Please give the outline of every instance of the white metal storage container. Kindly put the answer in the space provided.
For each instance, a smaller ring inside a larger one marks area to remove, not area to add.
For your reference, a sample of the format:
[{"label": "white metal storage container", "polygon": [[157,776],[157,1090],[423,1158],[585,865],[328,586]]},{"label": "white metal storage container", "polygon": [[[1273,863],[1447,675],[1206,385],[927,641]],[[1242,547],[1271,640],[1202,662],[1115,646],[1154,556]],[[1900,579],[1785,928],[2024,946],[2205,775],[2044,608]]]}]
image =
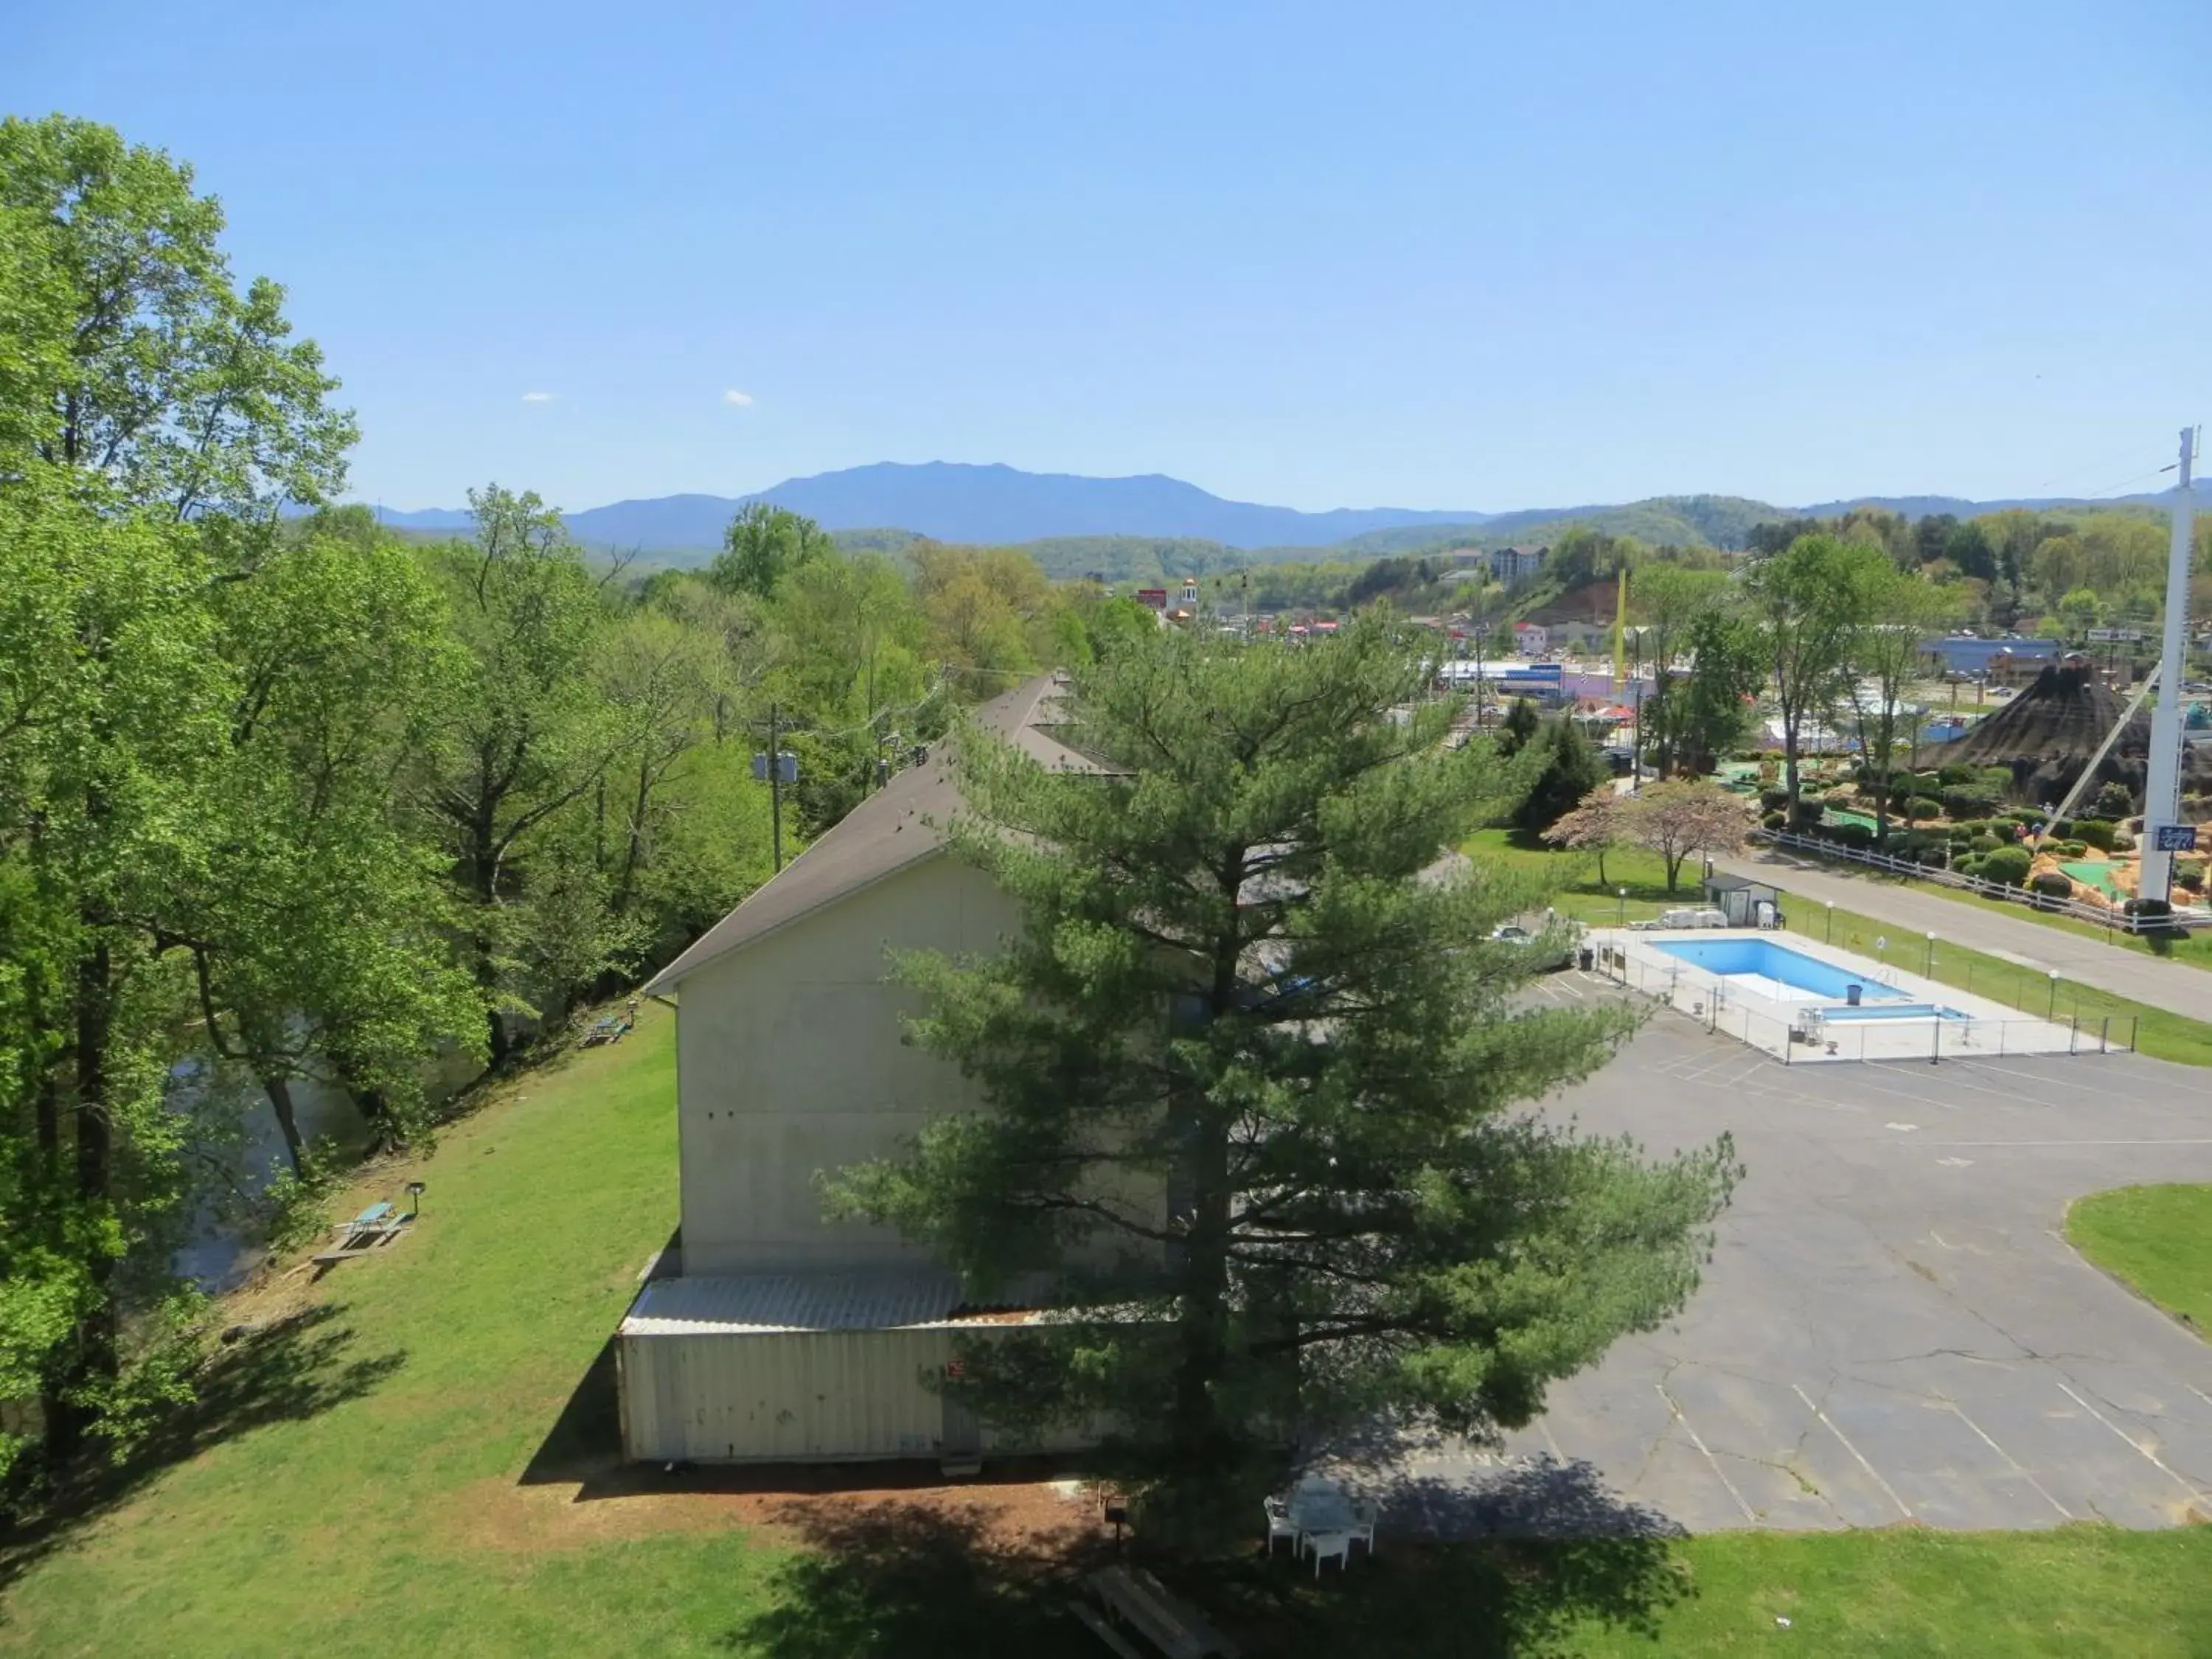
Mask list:
[{"label": "white metal storage container", "polygon": [[924,1270],[835,1275],[770,1275],[653,1280],[641,1294],[618,1331],[617,1359],[624,1450],[631,1460],[711,1462],[860,1461],[925,1457],[965,1460],[991,1451],[1062,1449],[1089,1443],[1092,1436],[1067,1436],[1048,1446],[1006,1447],[980,1430],[965,1408],[932,1387],[964,1345],[1025,1322],[1022,1314],[962,1314],[957,1278]]}]

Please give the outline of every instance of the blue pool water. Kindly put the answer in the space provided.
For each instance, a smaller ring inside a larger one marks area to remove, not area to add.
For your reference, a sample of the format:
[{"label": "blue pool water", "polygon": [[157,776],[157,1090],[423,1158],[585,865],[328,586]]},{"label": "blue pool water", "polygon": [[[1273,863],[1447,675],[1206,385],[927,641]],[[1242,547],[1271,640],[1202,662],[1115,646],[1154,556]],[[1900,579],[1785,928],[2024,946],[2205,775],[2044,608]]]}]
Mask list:
[{"label": "blue pool water", "polygon": [[1850,986],[1859,985],[1867,1001],[1901,1000],[1905,993],[1761,938],[1732,938],[1655,942],[1656,950],[1718,975],[1759,975],[1819,997],[1844,1000]]},{"label": "blue pool water", "polygon": [[1886,1003],[1875,1006],[1831,1007],[1822,1009],[1822,1016],[1828,1024],[1875,1020],[1936,1018],[1947,1020],[1970,1020],[1972,1017],[1960,1010],[1925,1003]]}]

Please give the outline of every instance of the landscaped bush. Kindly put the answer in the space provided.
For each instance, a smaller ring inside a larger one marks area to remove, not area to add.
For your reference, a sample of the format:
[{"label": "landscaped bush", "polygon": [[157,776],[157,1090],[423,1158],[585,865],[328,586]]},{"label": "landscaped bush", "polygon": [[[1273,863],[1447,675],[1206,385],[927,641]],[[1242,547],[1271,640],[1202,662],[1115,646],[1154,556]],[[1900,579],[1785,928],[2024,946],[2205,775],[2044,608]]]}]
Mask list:
[{"label": "landscaped bush", "polygon": [[1950,866],[1955,872],[1972,877],[1978,877],[1982,872],[1982,859],[1978,856],[1960,857],[1954,854]]},{"label": "landscaped bush", "polygon": [[2003,765],[1993,765],[1980,768],[1976,774],[1976,784],[1981,788],[1993,793],[2000,798],[2013,787],[2014,780],[2010,767]]},{"label": "landscaped bush", "polygon": [[2060,900],[2070,899],[2072,893],[2072,882],[2062,872],[2046,871],[2035,875],[2029,884],[2032,890],[2040,896]]},{"label": "landscaped bush", "polygon": [[1940,799],[1945,813],[1954,818],[1969,818],[1987,816],[1996,807],[1999,797],[1997,792],[1972,787],[1951,787],[1944,790]]},{"label": "landscaped bush", "polygon": [[1763,811],[1774,811],[1786,809],[1789,798],[1787,789],[1779,787],[1762,788],[1759,792],[1759,803]]},{"label": "landscaped bush", "polygon": [[1825,809],[1819,800],[1800,800],[1790,827],[1802,831],[1813,830],[1820,824]]},{"label": "landscaped bush", "polygon": [[2107,852],[2112,851],[2116,842],[2115,826],[2108,821],[2094,818],[2083,818],[2072,824],[2073,836],[2088,846]]},{"label": "landscaped bush", "polygon": [[1985,832],[1975,836],[1971,843],[1972,849],[1977,855],[1984,855],[1999,850],[2008,844],[1995,835]]},{"label": "landscaped bush", "polygon": [[1934,845],[1922,849],[1914,854],[1916,861],[1926,867],[1939,869],[1947,867],[1951,860],[1947,848],[1940,845]]},{"label": "landscaped bush", "polygon": [[1861,849],[1871,847],[1875,840],[1875,831],[1864,825],[1854,823],[1823,825],[1820,832],[1824,839],[1842,846]]},{"label": "landscaped bush", "polygon": [[1984,856],[1980,861],[1979,873],[1984,879],[2009,885],[2019,885],[2026,879],[2032,862],[2031,856],[2026,848],[2016,847],[2002,847]]},{"label": "landscaped bush", "polygon": [[1927,796],[1917,796],[1910,800],[1908,805],[1910,816],[1916,819],[1925,820],[1936,818],[1942,815],[1942,808],[1939,799]]},{"label": "landscaped bush", "polygon": [[2095,795],[2094,808],[2096,816],[2107,820],[2118,820],[2131,816],[2134,811],[2133,793],[2125,785],[2118,781],[2108,781],[2101,786]]},{"label": "landscaped bush", "polygon": [[1778,830],[1784,828],[1787,819],[1785,812],[1778,809],[1765,812],[1759,820],[1762,827],[1770,830]]},{"label": "landscaped bush", "polygon": [[2086,844],[2078,839],[2057,839],[2045,844],[2047,849],[2061,858],[2075,858],[2081,856],[2087,849]]},{"label": "landscaped bush", "polygon": [[1940,787],[1959,787],[1969,785],[1976,780],[1977,769],[1967,763],[1954,763],[1943,766],[1936,775]]},{"label": "landscaped bush", "polygon": [[2173,873],[2176,884],[2193,893],[2203,893],[2207,884],[2206,865],[2203,860],[2180,860],[2174,862]]}]

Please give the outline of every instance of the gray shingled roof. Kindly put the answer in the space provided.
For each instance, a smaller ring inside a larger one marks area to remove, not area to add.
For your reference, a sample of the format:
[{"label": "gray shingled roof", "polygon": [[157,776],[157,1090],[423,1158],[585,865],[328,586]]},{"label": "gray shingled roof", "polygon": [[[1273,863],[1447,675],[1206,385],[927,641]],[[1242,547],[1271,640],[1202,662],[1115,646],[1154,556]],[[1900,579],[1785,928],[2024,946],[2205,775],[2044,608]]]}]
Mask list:
[{"label": "gray shingled roof", "polygon": [[[948,824],[962,804],[948,757],[941,745],[925,763],[898,773],[690,945],[645,988],[647,994],[666,992],[698,968],[943,849]],[[1054,769],[1098,770],[1095,763],[1060,742],[1049,732],[1051,697],[1059,683],[1052,675],[1041,675],[974,710],[971,718]]]}]

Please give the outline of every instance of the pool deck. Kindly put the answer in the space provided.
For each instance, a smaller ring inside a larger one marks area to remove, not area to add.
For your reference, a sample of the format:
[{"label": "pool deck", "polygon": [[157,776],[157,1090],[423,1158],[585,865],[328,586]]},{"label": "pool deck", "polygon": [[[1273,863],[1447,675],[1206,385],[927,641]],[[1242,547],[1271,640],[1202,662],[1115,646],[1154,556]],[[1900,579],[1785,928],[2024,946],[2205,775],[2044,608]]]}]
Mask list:
[{"label": "pool deck", "polygon": [[[1747,929],[1655,930],[1593,929],[1586,940],[1610,976],[1721,1033],[1791,1064],[1833,1060],[1943,1060],[2102,1051],[2109,1043],[2102,1022],[2070,1023],[2034,1018],[1989,1000],[1801,936]],[[1825,1018],[1818,1011],[1843,1001],[1752,974],[1717,974],[1656,948],[1671,943],[1760,938],[1776,948],[1819,961],[1882,989],[1866,1004],[1877,1011],[1884,1002],[1927,1003],[1965,1015],[1966,1018]]]}]

